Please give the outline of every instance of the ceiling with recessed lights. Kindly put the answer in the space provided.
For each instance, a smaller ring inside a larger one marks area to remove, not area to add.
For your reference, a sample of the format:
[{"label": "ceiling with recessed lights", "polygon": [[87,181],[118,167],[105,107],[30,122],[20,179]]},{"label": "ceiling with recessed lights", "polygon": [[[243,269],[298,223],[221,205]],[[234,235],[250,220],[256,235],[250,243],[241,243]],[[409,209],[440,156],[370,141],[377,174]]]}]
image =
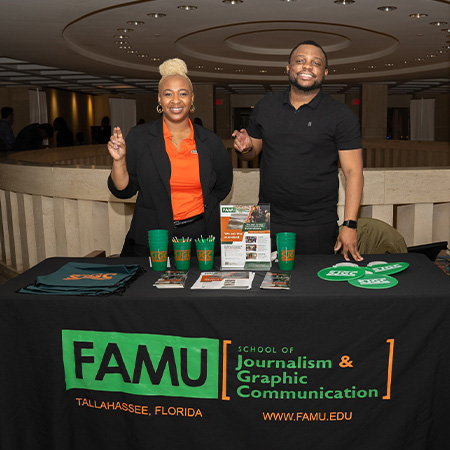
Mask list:
[{"label": "ceiling with recessed lights", "polygon": [[109,0],[2,0],[0,36],[0,87],[22,86],[49,87],[93,94],[156,92],[159,64],[167,58],[178,57],[186,61],[192,81],[213,83],[219,92],[244,93],[262,93],[285,88],[287,84],[285,69],[289,52],[300,41],[311,39],[321,44],[327,52],[330,66],[325,88],[330,93],[357,92],[361,83],[388,83],[390,94],[409,94],[427,89],[437,93],[450,91],[450,0],[186,0],[153,0],[128,2]]}]

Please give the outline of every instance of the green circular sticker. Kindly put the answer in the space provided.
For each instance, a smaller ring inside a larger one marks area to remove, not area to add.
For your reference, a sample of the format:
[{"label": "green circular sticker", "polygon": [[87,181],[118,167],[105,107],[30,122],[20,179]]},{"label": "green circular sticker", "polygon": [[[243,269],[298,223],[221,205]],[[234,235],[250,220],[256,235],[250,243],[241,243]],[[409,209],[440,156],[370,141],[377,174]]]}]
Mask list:
[{"label": "green circular sticker", "polygon": [[408,268],[409,267],[409,263],[405,262],[399,262],[395,263],[389,263],[373,265],[370,266],[370,270],[371,270],[376,274],[390,275],[393,274],[400,272]]},{"label": "green circular sticker", "polygon": [[361,278],[347,281],[353,286],[368,289],[385,289],[393,287],[398,284],[398,280],[393,277],[386,275],[375,274],[373,275],[367,275]]},{"label": "green circular sticker", "polygon": [[340,267],[330,267],[320,270],[317,274],[319,278],[329,281],[347,281],[356,279],[365,276],[365,268],[359,267]]}]

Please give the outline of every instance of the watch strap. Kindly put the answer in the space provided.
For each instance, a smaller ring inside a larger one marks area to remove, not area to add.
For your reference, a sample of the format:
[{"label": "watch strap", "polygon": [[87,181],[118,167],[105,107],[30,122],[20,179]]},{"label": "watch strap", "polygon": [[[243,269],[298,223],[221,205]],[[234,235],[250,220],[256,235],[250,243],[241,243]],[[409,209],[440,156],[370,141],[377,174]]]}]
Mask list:
[{"label": "watch strap", "polygon": [[352,229],[356,229],[357,227],[357,221],[353,220],[345,220],[342,225]]}]

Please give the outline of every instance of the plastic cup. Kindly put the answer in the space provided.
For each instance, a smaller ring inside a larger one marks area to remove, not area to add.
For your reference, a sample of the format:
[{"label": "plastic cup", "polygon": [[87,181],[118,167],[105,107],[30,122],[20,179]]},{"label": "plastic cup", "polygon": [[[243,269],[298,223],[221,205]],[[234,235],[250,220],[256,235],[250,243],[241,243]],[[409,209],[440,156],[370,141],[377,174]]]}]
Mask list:
[{"label": "plastic cup", "polygon": [[291,244],[296,242],[296,233],[292,232],[281,232],[276,234],[276,241],[282,243],[287,243]]},{"label": "plastic cup", "polygon": [[196,241],[196,251],[199,269],[203,271],[213,270],[214,256],[214,248],[215,244],[214,241],[210,242],[209,241],[199,242]]},{"label": "plastic cup", "polygon": [[157,271],[165,271],[167,268],[168,239],[168,230],[148,230],[148,239],[149,243],[150,255],[152,266],[152,270]]},{"label": "plastic cup", "polygon": [[153,229],[148,231],[148,237],[149,243],[154,241],[156,242],[157,240],[164,239],[168,239],[168,230],[162,229]]},{"label": "plastic cup", "polygon": [[175,262],[175,266],[177,270],[187,270],[190,268],[191,250],[191,241],[181,241],[177,242],[173,242],[174,256]]}]

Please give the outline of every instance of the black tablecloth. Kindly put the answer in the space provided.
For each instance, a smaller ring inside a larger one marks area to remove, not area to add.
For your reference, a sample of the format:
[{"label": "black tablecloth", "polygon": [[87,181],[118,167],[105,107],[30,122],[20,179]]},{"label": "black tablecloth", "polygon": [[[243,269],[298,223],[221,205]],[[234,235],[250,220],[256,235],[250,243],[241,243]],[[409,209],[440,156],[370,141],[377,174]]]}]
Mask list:
[{"label": "black tablecloth", "polygon": [[291,291],[258,289],[265,272],[257,272],[251,291],[201,291],[189,289],[200,274],[194,263],[184,289],[159,290],[151,285],[159,275],[150,269],[146,258],[95,259],[82,261],[109,264],[140,264],[148,270],[120,296],[94,297],[20,295],[17,291],[42,275],[52,273],[70,260],[66,258],[49,258],[0,288],[0,449],[66,449],[276,449],[281,448],[350,450],[445,449],[449,440],[448,412],[450,367],[450,279],[421,254],[367,255],[363,265],[372,260],[410,263],[409,269],[394,275],[400,283],[392,289],[378,290],[361,289],[344,282],[327,282],[316,276],[319,270],[344,260],[338,256],[297,256]]}]

